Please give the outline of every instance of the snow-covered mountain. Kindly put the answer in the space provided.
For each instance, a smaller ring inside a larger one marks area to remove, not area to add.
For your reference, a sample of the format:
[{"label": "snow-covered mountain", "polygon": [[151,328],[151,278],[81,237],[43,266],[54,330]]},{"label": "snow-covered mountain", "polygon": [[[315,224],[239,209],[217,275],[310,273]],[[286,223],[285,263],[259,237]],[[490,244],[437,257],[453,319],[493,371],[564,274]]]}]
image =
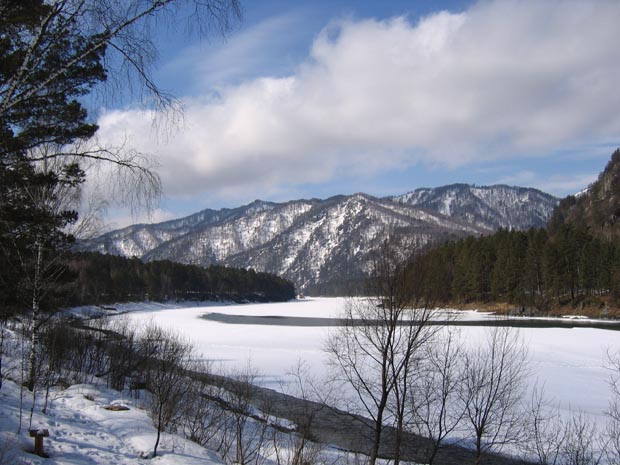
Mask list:
[{"label": "snow-covered mountain", "polygon": [[538,190],[530,188],[514,187],[504,185],[484,186],[475,186],[464,184],[454,184],[436,188],[421,188],[409,193],[391,198],[395,201],[435,211],[453,218],[457,218],[485,229],[494,230],[499,228],[524,230],[532,226],[544,226],[548,220],[557,204],[558,200]]},{"label": "snow-covered mountain", "polygon": [[503,186],[477,187],[458,184],[434,189],[420,189],[405,195],[381,199],[361,193],[347,196],[338,196],[323,200],[299,200],[282,203],[257,201],[235,209],[205,210],[181,219],[155,224],[139,224],[111,232],[82,244],[83,249],[151,260],[167,259],[197,265],[222,264],[272,272],[293,280],[300,290],[320,290],[322,284],[356,278],[368,270],[369,254],[388,236],[397,237],[413,249],[422,247],[432,242],[465,235],[490,233],[500,227],[518,229],[545,225],[558,199],[533,189]]}]

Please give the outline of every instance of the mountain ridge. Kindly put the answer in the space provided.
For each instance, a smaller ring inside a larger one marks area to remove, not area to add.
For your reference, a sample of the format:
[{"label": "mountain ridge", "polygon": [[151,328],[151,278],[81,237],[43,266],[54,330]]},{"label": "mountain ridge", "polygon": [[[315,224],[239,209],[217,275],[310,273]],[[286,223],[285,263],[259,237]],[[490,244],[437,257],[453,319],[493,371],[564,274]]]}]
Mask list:
[{"label": "mountain ridge", "polygon": [[[392,198],[396,201],[416,205],[438,211],[444,215],[451,216],[455,213],[452,209],[455,203],[461,212],[456,211],[456,216],[470,222],[482,225],[488,225],[484,219],[476,215],[476,210],[483,210],[485,206],[489,207],[489,193],[496,191],[501,191],[509,193],[508,197],[512,197],[513,203],[517,202],[523,205],[529,205],[530,195],[539,198],[549,195],[537,189],[499,184],[488,186],[480,186],[458,183],[434,188],[420,188]],[[499,214],[493,224],[496,229],[501,227],[509,230],[511,226],[517,229],[526,229],[531,225],[542,226],[548,216],[548,210],[533,212],[539,217],[533,222],[531,218],[532,213],[531,209],[506,212],[496,206],[495,213]]]}]

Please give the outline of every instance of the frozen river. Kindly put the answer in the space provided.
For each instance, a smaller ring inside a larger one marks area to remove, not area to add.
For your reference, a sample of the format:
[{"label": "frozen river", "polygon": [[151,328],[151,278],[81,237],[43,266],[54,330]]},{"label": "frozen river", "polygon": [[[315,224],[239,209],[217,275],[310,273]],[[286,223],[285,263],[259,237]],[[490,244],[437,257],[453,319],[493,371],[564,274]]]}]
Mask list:
[{"label": "frozen river", "polygon": [[[151,305],[146,308],[128,313],[128,317],[141,325],[151,321],[165,328],[171,328],[190,339],[200,356],[217,362],[224,371],[243,370],[250,366],[258,373],[263,385],[277,389],[288,372],[301,361],[305,362],[314,378],[319,379],[328,377],[325,354],[323,348],[329,333],[335,329],[329,323],[340,316],[345,302],[343,298],[314,298],[292,302],[268,304],[248,304],[240,305],[210,304],[206,306],[186,307]],[[601,416],[607,407],[610,394],[609,383],[611,372],[605,368],[606,350],[620,351],[620,333],[611,330],[588,328],[516,328],[528,348],[533,381],[544,384],[547,395],[565,410],[581,410],[595,416]],[[472,344],[484,340],[488,328],[481,326],[465,326],[460,328],[464,340]],[[461,320],[484,319],[486,315],[475,312],[462,312]],[[203,318],[206,314],[217,314],[210,320]],[[241,316],[270,318],[241,318]]]}]

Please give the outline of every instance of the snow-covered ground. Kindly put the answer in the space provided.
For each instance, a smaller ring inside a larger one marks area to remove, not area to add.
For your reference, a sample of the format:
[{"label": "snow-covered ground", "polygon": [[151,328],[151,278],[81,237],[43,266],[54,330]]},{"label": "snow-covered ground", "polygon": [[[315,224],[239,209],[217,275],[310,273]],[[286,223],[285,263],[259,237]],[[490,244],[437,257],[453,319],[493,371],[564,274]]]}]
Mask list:
[{"label": "snow-covered ground", "polygon": [[[15,435],[19,422],[19,387],[11,381],[5,381],[0,392],[0,463],[8,465],[44,464],[49,465],[113,465],[147,464],[170,465],[218,465],[223,463],[214,454],[191,442],[174,435],[163,434],[156,458],[150,458],[155,442],[156,432],[149,417],[134,401],[118,392],[89,385],[74,385],[65,390],[54,388],[51,394],[51,403],[46,415],[40,413],[40,404],[35,411],[32,424],[33,429],[47,429],[51,435],[44,440],[44,451],[50,458],[42,458],[33,454],[33,440],[28,437],[30,404],[27,391],[25,400],[21,434]],[[112,405],[128,407],[128,410],[116,411],[104,408]]]},{"label": "snow-covered ground", "polygon": [[[313,377],[319,379],[327,377],[326,368],[327,356],[323,350],[326,339],[333,328],[323,326],[311,327],[272,325],[228,324],[199,318],[208,313],[233,315],[337,318],[341,315],[345,300],[341,298],[313,298],[284,303],[231,305],[211,303],[205,306],[190,306],[153,304],[122,307],[118,310],[133,310],[125,316],[139,325],[144,325],[149,321],[174,330],[188,337],[193,343],[197,352],[205,358],[219,362],[224,370],[245,369],[249,363],[261,375],[263,385],[278,389],[287,373],[302,360],[307,364]],[[528,348],[532,381],[544,386],[547,396],[566,411],[582,411],[599,418],[604,414],[610,397],[609,382],[611,372],[605,367],[607,350],[620,352],[620,337],[616,331],[587,328],[516,328]],[[460,327],[463,338],[470,343],[484,340],[487,327]],[[493,317],[482,312],[459,312],[460,319],[481,320]]]},{"label": "snow-covered ground", "polygon": [[[149,417],[129,395],[90,385],[76,385],[65,390],[53,389],[48,413],[44,415],[36,408],[32,427],[51,431],[45,446],[49,459],[38,458],[31,453],[32,441],[28,436],[29,398],[25,398],[22,435],[16,436],[19,413],[19,387],[7,380],[0,391],[0,464],[38,464],[87,465],[152,463],[163,464],[222,464],[216,455],[199,446],[174,435],[164,434],[157,458],[149,459],[155,440],[155,430]],[[145,326],[150,321],[184,335],[193,342],[197,353],[208,359],[219,361],[223,370],[246,369],[249,363],[262,375],[261,383],[279,390],[288,371],[303,359],[315,378],[327,377],[324,343],[333,327],[321,326],[302,326],[229,324],[201,319],[207,312],[232,315],[290,317],[336,318],[340,317],[345,299],[305,299],[299,301],[275,304],[166,304],[148,303],[119,305],[109,312],[138,326]],[[605,368],[606,351],[620,352],[620,340],[616,331],[586,328],[517,328],[528,347],[532,378],[545,385],[548,396],[559,402],[564,410],[581,410],[595,418],[602,419],[610,397],[608,381],[612,373]],[[460,327],[463,337],[470,344],[483,341],[487,327]],[[483,320],[493,316],[479,312],[460,312],[460,319]],[[332,449],[327,451],[333,463],[342,463],[342,454]],[[130,410],[118,411],[104,409],[111,405],[125,405]],[[84,308],[74,311],[86,313],[95,309]],[[281,319],[275,317],[274,322],[282,323]]]},{"label": "snow-covered ground", "polygon": [[[47,413],[41,413],[44,397],[39,394],[30,426],[30,393],[24,389],[21,429],[18,433],[19,419],[20,388],[14,382],[5,380],[0,391],[0,465],[131,465],[135,464],[172,465],[226,465],[216,453],[174,434],[162,433],[156,457],[151,457],[156,438],[156,430],[140,401],[120,392],[91,384],[74,385],[64,389],[52,387]],[[356,454],[346,452],[334,447],[306,443],[307,449],[313,448],[320,463],[324,465],[337,465],[356,464]],[[279,444],[278,454],[269,442],[264,446],[262,464],[269,465],[286,462],[288,457],[292,457],[295,442],[283,433],[277,433]],[[29,429],[46,430],[50,433],[44,440],[44,458],[33,454],[33,440],[29,436]],[[277,422],[280,426],[289,426],[287,420],[268,417],[271,423]],[[386,461],[380,460],[378,465],[387,465]],[[274,441],[270,435],[268,441]]]}]

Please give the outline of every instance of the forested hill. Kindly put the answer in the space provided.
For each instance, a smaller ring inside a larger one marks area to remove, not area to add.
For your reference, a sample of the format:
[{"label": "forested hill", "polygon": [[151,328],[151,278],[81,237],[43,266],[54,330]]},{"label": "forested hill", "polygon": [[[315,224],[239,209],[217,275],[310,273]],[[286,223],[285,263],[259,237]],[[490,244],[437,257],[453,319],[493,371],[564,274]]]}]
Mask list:
[{"label": "forested hill", "polygon": [[554,211],[548,227],[551,234],[555,234],[562,224],[571,224],[577,227],[586,228],[595,236],[605,239],[620,239],[620,149],[614,152],[604,171],[599,176],[596,182],[589,186],[584,192],[577,196],[569,196],[562,200],[559,205]]},{"label": "forested hill", "polygon": [[472,237],[444,244],[416,258],[413,265],[415,274],[423,277],[424,292],[438,304],[505,303],[542,313],[571,306],[582,311],[584,306],[593,309],[596,316],[620,316],[617,311],[620,300],[620,243],[597,238],[586,230],[567,224],[561,226],[554,236],[549,236],[545,229],[532,229],[526,232],[501,230],[494,235],[476,238]]},{"label": "forested hill", "polygon": [[171,300],[225,300],[262,302],[267,301],[285,301],[295,298],[295,287],[291,282],[272,274],[219,266],[201,267],[176,263],[169,261],[155,261],[144,263],[135,257],[131,259],[92,252],[71,254],[67,259],[67,267],[69,274],[67,289],[71,305],[102,304],[131,301],[154,300],[160,301]]},{"label": "forested hill", "polygon": [[616,150],[606,168],[595,182],[580,196],[570,196],[563,200],[552,216],[547,228],[533,228],[526,232],[502,230],[490,236],[463,239],[446,243],[417,257],[412,265],[417,276],[422,276],[423,292],[434,299],[438,304],[505,303],[539,314],[555,310],[562,311],[569,309],[603,317],[611,316],[620,317],[620,226],[617,221],[620,216],[620,151]]}]

